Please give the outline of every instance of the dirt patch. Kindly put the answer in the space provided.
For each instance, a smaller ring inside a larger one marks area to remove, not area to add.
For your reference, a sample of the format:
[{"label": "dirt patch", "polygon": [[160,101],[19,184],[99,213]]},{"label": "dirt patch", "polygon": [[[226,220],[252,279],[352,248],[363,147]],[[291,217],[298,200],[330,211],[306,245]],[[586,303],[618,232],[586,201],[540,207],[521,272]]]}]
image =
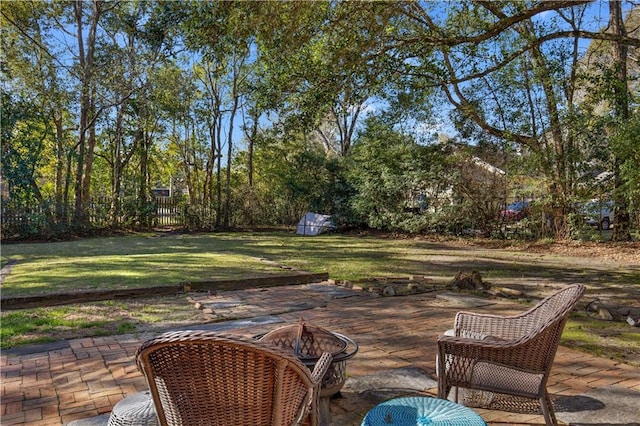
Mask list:
[{"label": "dirt patch", "polygon": [[525,245],[522,249],[528,251],[538,253],[551,253],[586,259],[586,260],[594,258],[605,259],[632,264],[640,265],[640,242],[608,243],[586,242],[567,241],[565,242],[556,242],[549,244],[535,244]]},{"label": "dirt patch", "polygon": [[552,254],[584,259],[587,263],[590,258],[605,259],[632,264],[640,265],[640,241],[624,242],[615,243],[609,242],[575,241],[576,240],[556,241],[547,243],[535,242],[523,242],[511,240],[477,239],[442,239],[437,241],[447,245],[454,244],[458,247],[480,247],[488,249],[499,249],[525,253]]}]

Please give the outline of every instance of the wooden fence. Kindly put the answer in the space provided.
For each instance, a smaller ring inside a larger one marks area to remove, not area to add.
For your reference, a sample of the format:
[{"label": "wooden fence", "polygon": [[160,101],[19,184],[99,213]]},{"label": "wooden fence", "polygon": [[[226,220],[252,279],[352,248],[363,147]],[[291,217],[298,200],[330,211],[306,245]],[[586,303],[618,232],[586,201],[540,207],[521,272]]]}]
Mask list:
[{"label": "wooden fence", "polygon": [[156,225],[161,226],[171,226],[169,225],[180,226],[185,225],[185,213],[187,209],[187,204],[173,197],[155,197],[155,211],[153,214],[153,220]]},{"label": "wooden fence", "polygon": [[[0,211],[0,222],[2,227],[3,235],[18,233],[36,234],[40,231],[49,228],[46,218],[47,211],[41,205],[16,206],[3,199]],[[143,210],[148,216],[149,221],[155,226],[182,226],[187,225],[190,209],[183,198],[173,197],[154,197]],[[110,223],[110,216],[111,200],[105,197],[101,197],[92,201],[89,205],[87,212],[90,224],[96,227],[104,227]],[[134,221],[142,213],[135,210],[135,200],[125,200],[122,205],[121,212],[115,223],[126,224]],[[74,211],[72,202],[68,208],[68,212]],[[50,208],[49,212],[54,216],[54,209]]]}]

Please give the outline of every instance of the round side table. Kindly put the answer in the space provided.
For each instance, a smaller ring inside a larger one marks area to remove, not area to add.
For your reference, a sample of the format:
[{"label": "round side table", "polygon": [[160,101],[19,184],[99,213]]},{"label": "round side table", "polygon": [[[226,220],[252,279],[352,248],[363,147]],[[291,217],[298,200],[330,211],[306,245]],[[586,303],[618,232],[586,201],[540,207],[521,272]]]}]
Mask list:
[{"label": "round side table", "polygon": [[121,400],[114,406],[112,411],[108,420],[108,426],[155,426],[159,425],[158,419],[152,397],[149,391],[145,391],[132,394]]},{"label": "round side table", "polygon": [[413,426],[486,426],[485,422],[479,415],[469,408],[451,401],[429,397],[415,396],[392,399],[384,402],[371,409],[364,418],[360,426],[388,426],[392,425]]}]

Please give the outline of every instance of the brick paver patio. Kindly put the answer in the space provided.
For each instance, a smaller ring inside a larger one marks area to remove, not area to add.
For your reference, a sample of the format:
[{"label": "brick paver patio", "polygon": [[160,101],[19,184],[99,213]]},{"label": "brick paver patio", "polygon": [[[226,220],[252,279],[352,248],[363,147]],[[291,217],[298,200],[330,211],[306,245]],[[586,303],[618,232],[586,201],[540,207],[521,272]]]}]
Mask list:
[{"label": "brick paver patio", "polygon": [[[285,323],[297,322],[301,317],[310,323],[350,336],[359,344],[359,352],[348,364],[348,376],[354,378],[377,374],[384,370],[412,367],[435,379],[436,337],[451,327],[456,312],[463,310],[509,314],[522,311],[524,306],[508,301],[493,301],[488,305],[471,308],[462,308],[437,297],[435,293],[396,297],[382,297],[362,292],[332,294],[328,283],[326,291],[309,290],[309,286],[293,286],[237,292],[225,292],[209,297],[210,301],[229,299],[242,300],[242,307],[246,316],[270,315]],[[75,420],[109,413],[114,405],[125,396],[146,389],[146,385],[135,364],[134,355],[139,346],[150,334],[75,339],[25,353],[4,350],[1,357],[1,425],[60,425]],[[549,390],[554,398],[574,396],[596,389],[613,386],[640,392],[640,373],[632,366],[593,356],[560,346],[551,374]],[[331,402],[332,424],[343,426],[359,425],[366,412],[378,402],[367,395],[342,391],[342,397]],[[475,409],[489,425],[515,424],[543,424],[543,416]],[[283,322],[258,324],[247,324],[225,331],[250,336],[282,326]],[[419,390],[424,395],[436,395],[436,388]]]}]

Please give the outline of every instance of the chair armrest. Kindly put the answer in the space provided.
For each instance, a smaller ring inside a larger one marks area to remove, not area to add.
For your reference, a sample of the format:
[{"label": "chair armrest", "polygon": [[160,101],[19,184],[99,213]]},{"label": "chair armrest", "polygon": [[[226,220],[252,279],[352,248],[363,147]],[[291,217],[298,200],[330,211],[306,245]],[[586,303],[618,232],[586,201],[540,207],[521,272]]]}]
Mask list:
[{"label": "chair armrest", "polygon": [[539,371],[545,367],[538,362],[540,358],[537,354],[539,352],[544,352],[546,348],[536,347],[535,342],[527,339],[509,340],[504,340],[492,338],[487,338],[483,340],[468,338],[445,336],[440,336],[437,341],[439,354],[439,358],[445,361],[448,355],[452,355],[461,361],[467,362],[486,362],[508,366],[518,369],[529,369],[532,371]]},{"label": "chair armrest", "polygon": [[437,340],[440,359],[445,360],[449,354],[459,359],[463,359],[474,362],[481,361],[493,362],[510,365],[510,357],[515,356],[517,359],[518,345],[513,341],[490,341],[459,337],[444,336],[440,336]]},{"label": "chair armrest", "polygon": [[481,339],[442,335],[437,338],[438,345],[444,345],[454,347],[459,346],[482,347],[490,347],[494,349],[507,349],[511,350],[516,347],[522,344],[522,340],[509,340],[496,338],[495,336],[487,336]]},{"label": "chair armrest", "polygon": [[331,353],[325,352],[316,363],[313,371],[312,375],[313,381],[320,384],[324,376],[328,370],[333,360]]},{"label": "chair armrest", "polygon": [[527,333],[527,324],[525,315],[507,316],[502,316],[490,314],[480,314],[468,312],[460,312],[455,316],[454,327],[454,334],[459,337],[478,339],[484,339],[491,336],[500,340],[515,340]]}]

